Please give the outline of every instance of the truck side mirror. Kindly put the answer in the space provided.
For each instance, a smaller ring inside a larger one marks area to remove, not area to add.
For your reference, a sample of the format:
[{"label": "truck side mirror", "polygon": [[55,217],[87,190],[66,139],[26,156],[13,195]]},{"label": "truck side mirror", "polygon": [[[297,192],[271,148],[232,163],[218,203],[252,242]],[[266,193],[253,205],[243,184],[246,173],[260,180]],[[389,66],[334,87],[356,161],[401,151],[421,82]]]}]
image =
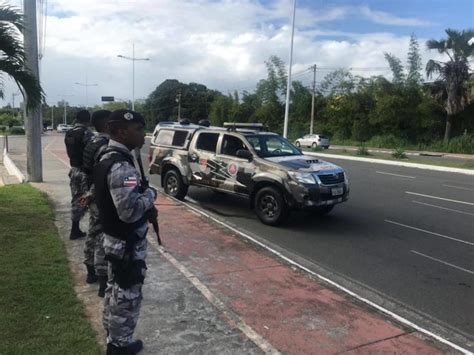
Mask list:
[{"label": "truck side mirror", "polygon": [[251,161],[253,160],[253,156],[251,152],[245,149],[238,149],[236,153],[237,157],[243,158],[244,159],[248,159],[246,160]]}]

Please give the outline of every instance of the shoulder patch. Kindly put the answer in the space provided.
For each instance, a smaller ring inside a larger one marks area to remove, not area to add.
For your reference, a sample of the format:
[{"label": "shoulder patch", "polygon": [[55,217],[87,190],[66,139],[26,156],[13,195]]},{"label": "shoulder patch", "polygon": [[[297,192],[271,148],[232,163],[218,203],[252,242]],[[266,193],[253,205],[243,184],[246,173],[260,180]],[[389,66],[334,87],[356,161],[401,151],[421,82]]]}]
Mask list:
[{"label": "shoulder patch", "polygon": [[123,187],[136,187],[138,184],[137,177],[135,176],[128,176],[130,177],[125,177],[123,181]]}]

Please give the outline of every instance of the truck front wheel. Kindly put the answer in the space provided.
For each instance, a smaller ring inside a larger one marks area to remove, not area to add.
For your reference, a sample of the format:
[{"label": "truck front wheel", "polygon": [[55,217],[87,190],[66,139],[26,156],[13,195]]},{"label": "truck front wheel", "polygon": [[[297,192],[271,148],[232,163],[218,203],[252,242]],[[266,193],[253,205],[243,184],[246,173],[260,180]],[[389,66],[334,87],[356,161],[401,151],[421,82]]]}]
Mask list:
[{"label": "truck front wheel", "polygon": [[268,186],[262,188],[256,193],[255,198],[255,204],[254,202],[255,211],[262,223],[269,225],[276,225],[280,224],[285,221],[288,216],[288,207],[280,191],[273,187]]},{"label": "truck front wheel", "polygon": [[181,174],[177,171],[173,169],[167,171],[164,176],[163,185],[165,193],[179,200],[183,200],[186,195],[188,190],[188,186],[184,183]]}]

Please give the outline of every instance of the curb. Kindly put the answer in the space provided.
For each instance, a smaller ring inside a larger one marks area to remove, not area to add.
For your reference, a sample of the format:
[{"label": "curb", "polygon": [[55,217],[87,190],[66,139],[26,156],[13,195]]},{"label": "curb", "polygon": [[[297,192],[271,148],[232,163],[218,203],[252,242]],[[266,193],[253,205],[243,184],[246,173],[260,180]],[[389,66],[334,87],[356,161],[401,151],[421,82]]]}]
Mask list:
[{"label": "curb", "polygon": [[379,164],[397,166],[429,170],[445,172],[460,173],[458,174],[473,175],[474,177],[474,170],[458,168],[447,167],[425,164],[421,164],[404,162],[400,162],[378,159],[365,158],[359,157],[345,156],[333,154],[319,153],[307,152],[303,153],[312,156],[318,156],[327,158],[340,159],[365,162]]},{"label": "curb", "polygon": [[18,168],[9,156],[5,149],[4,148],[3,155],[3,162],[5,167],[9,173],[9,174],[13,175],[22,183],[26,181],[26,177],[24,175]]}]

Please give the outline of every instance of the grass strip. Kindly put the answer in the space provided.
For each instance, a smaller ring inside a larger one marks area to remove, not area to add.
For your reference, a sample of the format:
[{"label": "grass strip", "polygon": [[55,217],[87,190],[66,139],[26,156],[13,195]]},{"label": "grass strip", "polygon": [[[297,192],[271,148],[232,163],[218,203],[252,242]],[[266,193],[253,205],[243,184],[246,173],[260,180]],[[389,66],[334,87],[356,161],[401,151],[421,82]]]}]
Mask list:
[{"label": "grass strip", "polygon": [[0,354],[101,354],[94,332],[87,319],[82,305],[75,295],[72,276],[70,272],[64,246],[54,225],[54,214],[44,194],[27,184],[0,187],[0,283]]}]

